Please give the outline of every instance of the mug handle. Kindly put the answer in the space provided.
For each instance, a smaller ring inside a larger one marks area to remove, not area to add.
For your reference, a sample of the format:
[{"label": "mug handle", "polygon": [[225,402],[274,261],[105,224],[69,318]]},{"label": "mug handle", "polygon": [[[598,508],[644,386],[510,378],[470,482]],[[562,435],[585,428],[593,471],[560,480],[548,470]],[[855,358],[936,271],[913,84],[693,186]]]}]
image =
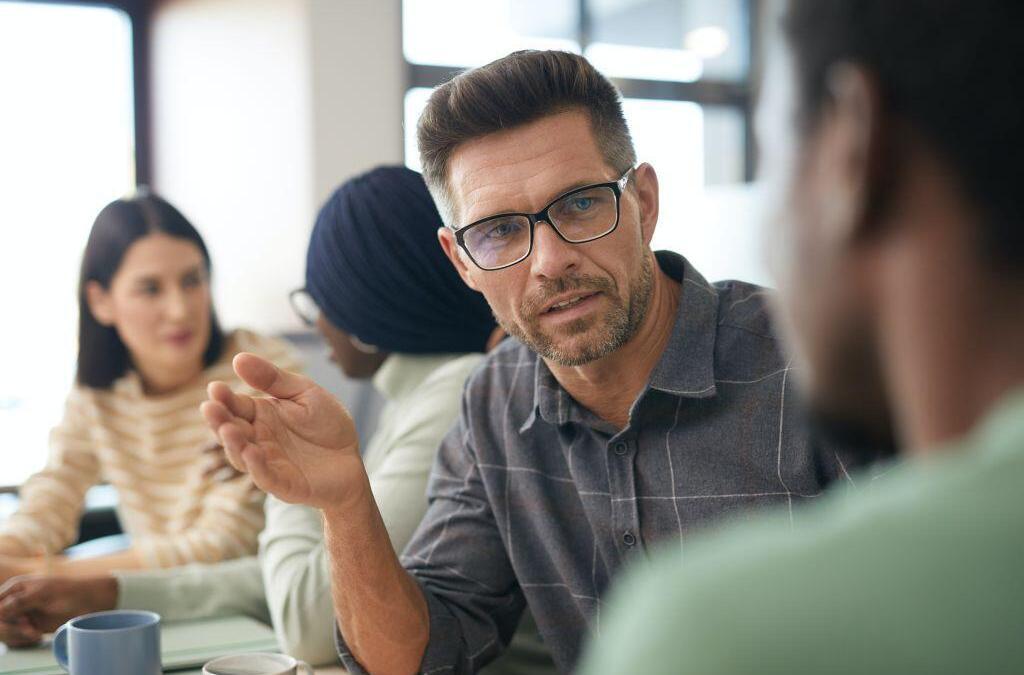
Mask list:
[{"label": "mug handle", "polygon": [[307,675],[315,675],[315,669],[307,663],[297,659],[296,663],[299,668],[304,669]]},{"label": "mug handle", "polygon": [[67,632],[68,624],[66,623],[58,629],[54,635],[52,645],[52,650],[56,661],[65,672],[70,672],[69,667],[67,653]]}]

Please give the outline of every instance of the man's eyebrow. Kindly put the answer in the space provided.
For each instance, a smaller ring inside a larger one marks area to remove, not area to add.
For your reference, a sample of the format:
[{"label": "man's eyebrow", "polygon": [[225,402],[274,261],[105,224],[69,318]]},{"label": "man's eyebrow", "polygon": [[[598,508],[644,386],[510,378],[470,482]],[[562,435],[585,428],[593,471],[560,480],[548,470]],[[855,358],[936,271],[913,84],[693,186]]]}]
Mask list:
[{"label": "man's eyebrow", "polygon": [[[614,181],[597,178],[577,181],[556,191],[552,192],[550,197],[544,203],[546,207],[563,196],[578,189],[589,186],[613,182]],[[457,226],[456,230],[462,229],[467,225],[498,216],[506,214],[521,213],[527,213],[524,211],[518,211],[511,209],[500,210],[473,220],[466,224]]]}]

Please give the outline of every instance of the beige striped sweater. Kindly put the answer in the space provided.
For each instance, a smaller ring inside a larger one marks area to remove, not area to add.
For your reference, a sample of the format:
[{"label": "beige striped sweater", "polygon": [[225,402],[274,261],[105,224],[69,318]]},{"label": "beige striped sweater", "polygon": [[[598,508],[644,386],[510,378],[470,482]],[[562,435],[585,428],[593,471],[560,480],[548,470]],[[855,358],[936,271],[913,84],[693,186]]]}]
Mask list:
[{"label": "beige striped sweater", "polygon": [[19,510],[0,527],[0,548],[20,551],[25,555],[59,552],[75,540],[86,490],[97,483],[107,482],[115,488],[119,497],[118,516],[147,567],[169,567],[194,562],[210,562],[254,554],[263,524],[262,500],[254,496],[248,476],[221,483],[204,477],[201,449],[214,438],[198,411],[206,396],[206,385],[213,380],[227,381],[235,390],[251,392],[233,373],[230,360],[239,351],[254,352],[291,371],[300,367],[291,349],[283,342],[238,329],[227,340],[223,356],[202,373],[202,377],[186,389],[163,396],[145,396],[137,373],[129,372],[106,391],[76,386],[69,396],[63,421],[52,432],[47,467],[27,480],[21,488]]}]

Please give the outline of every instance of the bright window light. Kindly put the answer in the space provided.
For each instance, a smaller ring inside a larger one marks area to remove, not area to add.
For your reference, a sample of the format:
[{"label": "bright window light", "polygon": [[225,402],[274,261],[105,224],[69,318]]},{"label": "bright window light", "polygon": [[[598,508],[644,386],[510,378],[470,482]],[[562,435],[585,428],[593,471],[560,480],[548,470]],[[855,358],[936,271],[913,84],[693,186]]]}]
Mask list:
[{"label": "bright window light", "polygon": [[404,103],[404,113],[405,135],[404,139],[405,163],[407,167],[416,171],[422,171],[417,144],[416,127],[420,117],[432,92],[431,88],[411,88],[406,93]]},{"label": "bright window light", "polygon": [[575,38],[577,7],[575,0],[403,0],[403,48],[406,60],[412,63],[453,66],[475,66],[484,64],[519,49],[551,49],[579,52],[579,45]]},{"label": "bright window light", "polygon": [[585,49],[585,56],[599,71],[609,77],[637,78],[668,81],[693,82],[701,79],[703,72],[703,63],[700,57],[686,50],[636,46],[607,43],[592,43]]},{"label": "bright window light", "polygon": [[703,59],[713,59],[722,55],[728,50],[730,43],[728,31],[718,26],[705,26],[690,31],[686,35],[684,42],[685,47]]},{"label": "bright window light", "polygon": [[65,396],[72,382],[77,340],[77,278],[81,255],[93,219],[104,204],[130,190],[134,184],[133,120],[130,23],[123,12],[110,8],[0,1],[0,116],[0,259],[0,289],[5,327],[0,334],[0,440],[3,444],[0,486],[17,485],[46,462],[48,430],[60,420]]}]

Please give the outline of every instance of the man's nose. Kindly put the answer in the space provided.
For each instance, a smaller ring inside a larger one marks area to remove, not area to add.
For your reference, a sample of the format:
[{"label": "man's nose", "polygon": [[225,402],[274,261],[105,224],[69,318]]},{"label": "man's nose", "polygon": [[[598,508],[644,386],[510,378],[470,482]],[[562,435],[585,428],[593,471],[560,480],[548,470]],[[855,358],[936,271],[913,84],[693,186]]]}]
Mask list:
[{"label": "man's nose", "polygon": [[555,279],[564,277],[566,273],[578,266],[580,253],[579,247],[563,240],[549,223],[540,220],[535,226],[533,249],[530,258],[531,270],[534,275]]}]

